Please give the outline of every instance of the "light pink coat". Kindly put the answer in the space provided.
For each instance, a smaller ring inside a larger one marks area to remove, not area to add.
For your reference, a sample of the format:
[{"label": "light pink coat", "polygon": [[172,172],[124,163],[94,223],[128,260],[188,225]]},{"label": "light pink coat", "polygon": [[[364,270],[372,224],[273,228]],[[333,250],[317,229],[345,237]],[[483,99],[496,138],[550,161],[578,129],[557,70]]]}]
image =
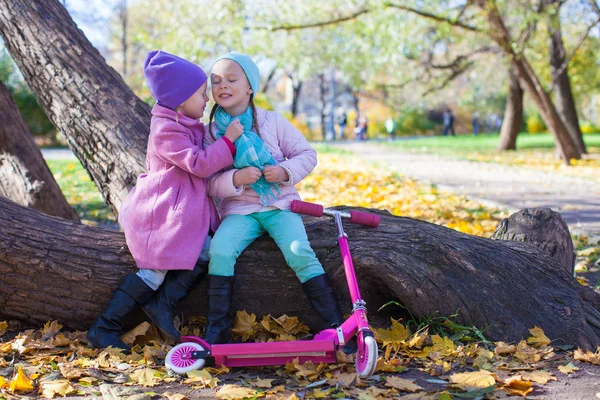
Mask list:
[{"label": "light pink coat", "polygon": [[[284,168],[289,176],[289,181],[280,184],[281,193],[271,206],[285,210],[289,209],[292,201],[301,198],[294,186],[303,179],[313,170],[317,163],[317,156],[315,151],[300,132],[286,119],[278,113],[257,108],[257,120],[261,137],[278,165]],[[208,179],[208,195],[214,198],[219,202],[221,217],[231,214],[237,214],[246,215],[261,210],[263,207],[257,194],[248,184],[236,189],[233,183],[233,175],[236,170],[230,167],[223,171],[218,173]],[[212,124],[213,135],[207,132],[204,142],[205,149],[215,142],[216,125]]]},{"label": "light pink coat", "polygon": [[202,249],[210,227],[215,232],[220,221],[213,201],[207,197],[206,178],[233,163],[231,151],[224,139],[219,139],[203,150],[202,143],[205,133],[205,126],[198,121],[181,115],[176,123],[176,113],[172,110],[156,104],[153,109],[146,159],[147,172],[139,176],[136,185],[127,196],[122,205],[119,216],[119,222],[125,234],[127,245],[139,268],[167,270],[193,269]]}]

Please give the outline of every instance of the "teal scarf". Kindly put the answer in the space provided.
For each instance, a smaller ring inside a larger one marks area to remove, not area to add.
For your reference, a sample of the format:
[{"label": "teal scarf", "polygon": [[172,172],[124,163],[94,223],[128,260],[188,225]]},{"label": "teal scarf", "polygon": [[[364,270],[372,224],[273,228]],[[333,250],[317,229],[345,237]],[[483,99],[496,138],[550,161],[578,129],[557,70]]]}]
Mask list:
[{"label": "teal scarf", "polygon": [[[229,115],[222,107],[218,107],[215,116],[215,120],[218,131],[217,135],[219,138],[223,136],[228,126],[233,120],[238,119],[244,128],[244,132],[235,143],[236,152],[233,167],[239,169],[251,166],[258,168],[263,172],[265,165],[277,165],[268,149],[262,140],[256,133],[251,131],[253,122],[253,117],[252,108],[248,107],[244,113],[236,117]],[[267,206],[273,201],[277,199],[277,195],[281,193],[281,189],[277,183],[271,183],[266,181],[263,174],[258,181],[251,185],[259,196],[263,206]]]}]

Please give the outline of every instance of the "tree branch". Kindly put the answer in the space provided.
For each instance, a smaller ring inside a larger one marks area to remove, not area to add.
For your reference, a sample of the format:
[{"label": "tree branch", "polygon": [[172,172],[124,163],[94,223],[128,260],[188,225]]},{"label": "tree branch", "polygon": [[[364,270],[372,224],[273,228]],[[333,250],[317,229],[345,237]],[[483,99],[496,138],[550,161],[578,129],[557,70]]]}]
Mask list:
[{"label": "tree branch", "polygon": [[[444,22],[457,27],[474,32],[482,32],[480,29],[474,26],[466,24],[457,19],[453,19],[446,17],[427,12],[403,5],[399,4],[391,3],[385,3],[384,5],[389,8],[394,8],[402,10],[419,15],[419,16],[439,22]],[[459,14],[462,15],[462,12]]]},{"label": "tree branch", "polygon": [[596,14],[600,15],[600,7],[596,2],[595,0],[590,0],[589,2],[592,7],[596,13]]},{"label": "tree branch", "polygon": [[492,52],[497,52],[497,49],[490,47],[484,47],[475,50],[469,53],[460,55],[456,57],[453,61],[446,64],[440,64],[428,63],[429,66],[435,69],[454,69],[460,66],[463,62],[463,61],[468,59],[476,55],[481,53]]},{"label": "tree branch", "polygon": [[[589,33],[593,27],[600,23],[600,14],[597,19],[588,27],[583,35],[579,40],[568,56],[563,63],[555,76],[556,78],[560,76],[566,68],[578,49],[579,49],[589,34]],[[556,79],[553,79],[551,84],[548,90],[548,94],[552,92],[556,84]]]},{"label": "tree branch", "polygon": [[311,28],[323,27],[336,24],[345,22],[357,19],[360,15],[366,14],[372,11],[368,9],[363,9],[356,12],[346,16],[326,21],[317,22],[309,24],[302,24],[284,25],[272,27],[263,27],[259,29],[265,29],[272,32],[284,30],[287,31],[304,29]]}]

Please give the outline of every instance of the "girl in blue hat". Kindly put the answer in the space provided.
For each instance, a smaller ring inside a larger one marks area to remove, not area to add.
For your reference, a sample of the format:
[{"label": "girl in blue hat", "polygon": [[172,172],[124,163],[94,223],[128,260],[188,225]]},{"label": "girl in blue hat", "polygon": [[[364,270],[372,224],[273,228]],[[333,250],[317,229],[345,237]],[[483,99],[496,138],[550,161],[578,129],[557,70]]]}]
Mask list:
[{"label": "girl in blue hat", "polygon": [[323,318],[325,328],[338,326],[343,321],[334,291],[326,274],[310,245],[301,216],[290,211],[291,201],[301,198],[294,186],[311,172],[317,164],[316,153],[301,133],[288,121],[278,113],[261,109],[254,104],[254,97],[259,90],[260,78],[258,67],[247,55],[232,52],[217,58],[211,69],[212,94],[216,103],[210,114],[209,134],[205,136],[204,145],[209,146],[221,137],[232,120],[239,119],[244,128],[244,133],[235,144],[236,150],[233,167],[212,176],[208,181],[208,192],[211,197],[218,198],[222,222],[211,243],[209,253],[210,257],[208,281],[208,325],[203,339],[212,344],[230,342],[231,307],[234,267],[237,258],[247,246],[264,233],[268,233],[282,251],[287,263],[295,272],[314,309]]}]

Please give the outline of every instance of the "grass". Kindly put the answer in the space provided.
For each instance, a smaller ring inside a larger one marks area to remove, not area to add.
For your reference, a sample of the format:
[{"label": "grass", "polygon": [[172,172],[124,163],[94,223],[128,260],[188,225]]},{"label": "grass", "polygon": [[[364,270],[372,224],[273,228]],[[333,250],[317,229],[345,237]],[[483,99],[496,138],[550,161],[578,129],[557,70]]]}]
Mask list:
[{"label": "grass", "polygon": [[[414,149],[425,152],[444,153],[446,152],[454,154],[457,152],[461,153],[465,153],[477,151],[496,151],[499,139],[499,134],[482,134],[477,136],[470,135],[425,137],[416,139],[398,140],[386,143],[388,146],[407,150]],[[549,134],[536,134],[520,133],[517,139],[517,150],[554,150],[555,144],[553,137]],[[587,146],[593,148],[600,148],[600,134],[584,134],[584,140]]]},{"label": "grass", "polygon": [[100,223],[114,223],[116,219],[110,208],[106,205],[103,198],[95,185],[83,167],[78,160],[48,160],[47,163],[58,184],[66,198],[68,203],[72,205],[82,220],[82,222],[93,225]]}]

